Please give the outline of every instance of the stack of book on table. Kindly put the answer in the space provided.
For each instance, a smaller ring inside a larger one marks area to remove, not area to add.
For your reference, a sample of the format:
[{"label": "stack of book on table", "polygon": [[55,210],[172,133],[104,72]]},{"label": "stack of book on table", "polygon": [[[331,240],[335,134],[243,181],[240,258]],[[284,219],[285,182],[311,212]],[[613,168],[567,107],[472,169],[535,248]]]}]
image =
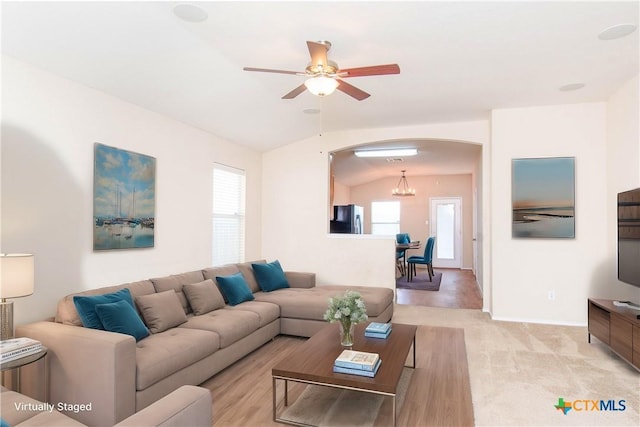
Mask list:
[{"label": "stack of book on table", "polygon": [[13,360],[32,354],[39,352],[42,348],[42,344],[38,341],[30,338],[23,337],[19,338],[14,338],[0,341],[0,363],[4,363]]},{"label": "stack of book on table", "polygon": [[334,362],[333,372],[350,374],[371,377],[375,376],[381,364],[381,360],[378,354],[351,350],[343,350],[343,351]]},{"label": "stack of book on table", "polygon": [[391,323],[385,323],[371,322],[365,329],[365,337],[379,338],[386,339],[390,335],[392,328]]}]

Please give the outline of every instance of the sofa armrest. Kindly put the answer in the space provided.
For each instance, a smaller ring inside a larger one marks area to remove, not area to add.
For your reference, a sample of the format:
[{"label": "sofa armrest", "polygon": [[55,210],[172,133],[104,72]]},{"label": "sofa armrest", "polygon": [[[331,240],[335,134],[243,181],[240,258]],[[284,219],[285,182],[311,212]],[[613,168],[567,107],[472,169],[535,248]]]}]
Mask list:
[{"label": "sofa armrest", "polygon": [[286,271],[285,274],[291,288],[311,288],[315,287],[315,283],[316,277],[315,273]]},{"label": "sofa armrest", "polygon": [[49,367],[49,400],[53,405],[63,404],[76,405],[91,404],[90,410],[61,412],[85,424],[95,426],[107,425],[112,426],[135,412],[136,344],[134,338],[128,335],[44,321],[18,326],[16,330],[16,336],[36,339],[48,348],[47,360]]},{"label": "sofa armrest", "polygon": [[118,427],[144,427],[171,426],[182,427],[186,426],[193,427],[211,427],[213,423],[212,410],[212,398],[209,390],[201,387],[187,385],[181,387],[137,413],[124,420],[116,425]]}]

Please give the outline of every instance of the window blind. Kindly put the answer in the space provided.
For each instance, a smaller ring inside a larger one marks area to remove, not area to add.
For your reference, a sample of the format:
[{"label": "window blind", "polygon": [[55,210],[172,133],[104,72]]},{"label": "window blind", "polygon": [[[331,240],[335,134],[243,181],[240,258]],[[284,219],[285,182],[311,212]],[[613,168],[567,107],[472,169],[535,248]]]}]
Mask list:
[{"label": "window blind", "polygon": [[385,201],[383,202],[372,202],[371,206],[372,210],[371,216],[372,226],[372,234],[377,235],[394,235],[398,233],[400,228],[400,202],[396,201]]},{"label": "window blind", "polygon": [[213,224],[212,243],[212,265],[219,265],[244,261],[245,223],[245,188],[246,182],[245,171],[217,163],[215,163],[213,170],[213,201],[212,220]]}]

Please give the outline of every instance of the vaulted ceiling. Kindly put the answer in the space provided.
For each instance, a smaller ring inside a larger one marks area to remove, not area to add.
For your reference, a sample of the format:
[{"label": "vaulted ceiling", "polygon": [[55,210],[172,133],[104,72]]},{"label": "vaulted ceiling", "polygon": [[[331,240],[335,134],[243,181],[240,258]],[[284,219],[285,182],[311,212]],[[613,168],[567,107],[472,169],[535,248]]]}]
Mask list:
[{"label": "vaulted ceiling", "polygon": [[[381,127],[487,119],[492,109],[606,100],[620,85],[638,73],[638,31],[620,39],[602,40],[597,36],[607,28],[623,23],[638,25],[638,2],[535,2],[191,2],[208,16],[203,22],[186,22],[174,13],[175,2],[2,2],[2,53],[212,133],[230,141],[264,151],[323,132],[356,128]],[[242,71],[245,66],[303,71],[310,59],[305,41],[328,40],[333,44],[328,57],[344,68],[399,63],[401,74],[350,78],[349,82],[372,95],[360,102],[340,92],[321,98],[306,92],[289,101],[280,98],[305,80],[302,76]],[[580,90],[564,91],[558,88],[575,83],[585,84]]]}]

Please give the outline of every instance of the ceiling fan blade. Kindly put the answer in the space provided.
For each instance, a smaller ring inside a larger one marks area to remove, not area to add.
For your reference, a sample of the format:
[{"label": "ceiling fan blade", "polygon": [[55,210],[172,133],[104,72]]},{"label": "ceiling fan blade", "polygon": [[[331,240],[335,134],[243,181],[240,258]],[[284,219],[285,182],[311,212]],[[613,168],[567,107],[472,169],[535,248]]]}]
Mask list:
[{"label": "ceiling fan blade", "polygon": [[304,75],[304,73],[302,72],[290,71],[284,70],[268,69],[260,68],[248,67],[244,67],[243,69],[244,71],[263,72],[275,73],[286,74],[291,74],[296,75],[300,74]]},{"label": "ceiling fan blade", "polygon": [[354,86],[340,79],[336,79],[339,84],[337,87],[337,89],[347,94],[360,101],[364,100],[371,95]]},{"label": "ceiling fan blade", "polygon": [[293,90],[282,97],[282,99],[292,99],[302,93],[306,90],[306,87],[304,83],[303,84],[299,86]]},{"label": "ceiling fan blade", "polygon": [[328,50],[327,45],[320,43],[309,41],[307,41],[307,44],[311,58],[311,63],[315,66],[321,64],[323,68],[327,65],[327,52]]},{"label": "ceiling fan blade", "polygon": [[397,64],[388,64],[384,65],[371,66],[338,70],[338,74],[343,78],[351,77],[368,76],[376,75],[399,74],[401,70]]}]

